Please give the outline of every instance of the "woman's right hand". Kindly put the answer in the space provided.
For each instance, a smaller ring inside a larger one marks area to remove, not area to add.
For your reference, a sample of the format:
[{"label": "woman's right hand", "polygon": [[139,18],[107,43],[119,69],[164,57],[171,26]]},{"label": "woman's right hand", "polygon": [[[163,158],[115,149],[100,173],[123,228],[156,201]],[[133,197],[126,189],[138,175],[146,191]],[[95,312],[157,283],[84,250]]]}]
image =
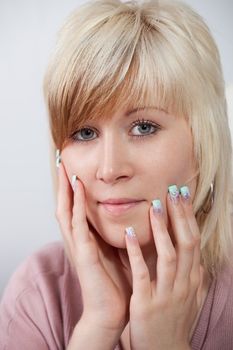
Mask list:
[{"label": "woman's right hand", "polygon": [[100,329],[114,331],[120,335],[128,321],[128,309],[131,292],[129,285],[123,270],[121,262],[118,255],[117,248],[111,247],[101,238],[99,234],[90,229],[87,221],[86,212],[85,194],[84,187],[80,180],[76,181],[74,194],[67,176],[65,169],[62,163],[60,163],[58,173],[58,191],[56,217],[60,227],[64,241],[66,253],[72,265],[76,270],[81,287],[83,302],[83,311],[82,318],[85,322],[97,325]]}]

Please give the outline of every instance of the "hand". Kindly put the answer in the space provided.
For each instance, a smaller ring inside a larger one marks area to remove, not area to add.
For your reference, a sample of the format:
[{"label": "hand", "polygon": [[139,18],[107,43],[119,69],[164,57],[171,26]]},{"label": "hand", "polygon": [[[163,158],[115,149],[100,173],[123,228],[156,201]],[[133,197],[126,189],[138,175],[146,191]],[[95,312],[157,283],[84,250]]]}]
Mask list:
[{"label": "hand", "polygon": [[65,245],[66,252],[72,265],[76,270],[81,287],[83,300],[84,309],[82,317],[88,323],[97,324],[102,330],[119,330],[119,336],[128,320],[128,310],[130,295],[130,289],[123,273],[121,263],[116,249],[105,243],[101,237],[95,232],[93,228],[89,228],[86,216],[85,195],[84,188],[80,180],[77,181],[74,196],[73,191],[66,174],[63,164],[61,163],[59,168],[58,195],[56,217],[59,223]]},{"label": "hand", "polygon": [[191,199],[185,200],[178,195],[177,203],[172,202],[168,193],[167,198],[168,217],[169,215],[175,241],[175,247],[173,244],[165,223],[163,213],[153,213],[153,207],[150,208],[150,217],[154,240],[157,252],[156,280],[150,281],[150,277],[149,272],[136,237],[128,237],[126,234],[126,243],[132,272],[133,286],[133,292],[130,303],[130,337],[131,349],[135,350],[152,349],[158,350],[183,349],[190,349],[189,342],[189,334],[194,321],[201,304],[200,295],[204,271],[200,264],[200,233],[192,208]]}]

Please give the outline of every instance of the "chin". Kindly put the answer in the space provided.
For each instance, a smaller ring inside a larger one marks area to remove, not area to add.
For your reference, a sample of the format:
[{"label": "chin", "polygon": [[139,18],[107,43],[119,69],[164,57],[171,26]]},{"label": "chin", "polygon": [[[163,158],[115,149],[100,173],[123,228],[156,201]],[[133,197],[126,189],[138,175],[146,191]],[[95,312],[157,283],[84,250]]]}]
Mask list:
[{"label": "chin", "polygon": [[153,241],[153,236],[151,228],[149,221],[149,217],[145,220],[145,215],[143,220],[138,217],[133,220],[129,220],[129,218],[125,218],[121,220],[120,219],[109,222],[109,220],[102,219],[98,220],[98,222],[90,220],[91,224],[97,232],[103,239],[107,243],[112,246],[118,248],[126,248],[125,237],[125,228],[131,226],[133,227],[137,236],[140,246],[144,246]]}]

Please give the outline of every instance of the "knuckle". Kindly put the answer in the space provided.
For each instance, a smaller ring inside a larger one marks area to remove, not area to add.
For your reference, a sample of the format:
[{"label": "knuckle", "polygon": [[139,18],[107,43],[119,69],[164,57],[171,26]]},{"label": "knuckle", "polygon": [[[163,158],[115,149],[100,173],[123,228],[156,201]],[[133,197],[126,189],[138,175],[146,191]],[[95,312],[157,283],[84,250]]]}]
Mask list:
[{"label": "knuckle", "polygon": [[57,220],[59,224],[61,224],[65,221],[65,217],[63,212],[57,212],[55,213],[56,219]]},{"label": "knuckle", "polygon": [[55,216],[58,221],[61,219],[62,215],[62,211],[60,207],[57,207],[55,212]]},{"label": "knuckle", "polygon": [[73,214],[71,222],[72,228],[73,230],[76,226],[77,228],[77,219]]},{"label": "knuckle", "polygon": [[193,237],[188,238],[190,239],[185,240],[180,243],[181,248],[186,251],[192,251],[195,247],[195,241]]},{"label": "knuckle", "polygon": [[181,285],[178,289],[177,287],[176,293],[176,297],[178,301],[186,301],[188,299],[189,293],[189,286],[187,285],[183,285],[181,289]]},{"label": "knuckle", "polygon": [[162,254],[162,256],[161,257],[164,262],[165,263],[169,265],[171,265],[175,264],[177,259],[175,250],[170,250],[172,251]]},{"label": "knuckle", "polygon": [[190,284],[191,284],[193,288],[197,288],[200,285],[201,281],[201,276],[200,271],[199,271],[195,270],[197,271],[192,271],[190,275]]},{"label": "knuckle", "polygon": [[80,219],[78,215],[77,216],[77,211],[76,213],[74,212],[73,212],[71,220],[72,224],[73,229],[74,228],[78,226],[81,220]]},{"label": "knuckle", "polygon": [[147,269],[142,267],[142,268],[137,270],[136,275],[137,273],[137,279],[143,281],[143,280],[147,280],[149,277],[149,273]]},{"label": "knuckle", "polygon": [[69,210],[67,209],[62,208],[58,207],[57,208],[55,212],[55,216],[56,218],[60,223],[60,221],[65,220],[66,217],[69,217]]},{"label": "knuckle", "polygon": [[192,277],[191,275],[190,282],[190,283],[193,289],[198,289],[198,288],[200,284],[200,276],[198,275],[193,275]]},{"label": "knuckle", "polygon": [[191,200],[188,200],[187,203],[186,201],[184,206],[183,204],[183,208],[187,215],[188,215],[192,216],[193,214],[193,205]]},{"label": "knuckle", "polygon": [[181,206],[177,206],[176,215],[178,219],[182,220],[186,220],[186,216],[184,211],[182,207]]},{"label": "knuckle", "polygon": [[201,237],[199,233],[197,235],[196,233],[193,237],[195,247],[196,246],[200,246],[201,244]]}]

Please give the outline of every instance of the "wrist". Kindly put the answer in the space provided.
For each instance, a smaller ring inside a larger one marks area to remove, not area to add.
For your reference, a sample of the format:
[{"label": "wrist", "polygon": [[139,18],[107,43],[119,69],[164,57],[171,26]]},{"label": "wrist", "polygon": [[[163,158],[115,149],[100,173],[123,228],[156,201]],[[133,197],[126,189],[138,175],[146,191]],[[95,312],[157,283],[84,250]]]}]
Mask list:
[{"label": "wrist", "polygon": [[96,317],[91,314],[91,315],[83,313],[79,322],[81,322],[83,326],[84,325],[89,325],[92,329],[105,334],[114,334],[118,333],[121,334],[126,324],[125,325],[125,320],[110,322],[109,320]]},{"label": "wrist", "polygon": [[67,350],[81,350],[85,349],[102,350],[107,350],[115,348],[117,344],[121,334],[119,330],[111,329],[106,328],[99,324],[92,321],[91,319],[81,318],[74,328],[72,336]]}]

